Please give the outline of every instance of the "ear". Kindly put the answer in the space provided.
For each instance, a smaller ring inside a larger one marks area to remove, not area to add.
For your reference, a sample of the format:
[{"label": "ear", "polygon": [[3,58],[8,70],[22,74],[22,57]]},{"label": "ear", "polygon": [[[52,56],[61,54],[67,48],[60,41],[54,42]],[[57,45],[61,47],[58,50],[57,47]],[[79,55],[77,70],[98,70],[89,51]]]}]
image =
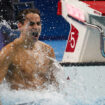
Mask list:
[{"label": "ear", "polygon": [[18,22],[17,27],[18,25],[19,30],[22,26],[22,23]]}]

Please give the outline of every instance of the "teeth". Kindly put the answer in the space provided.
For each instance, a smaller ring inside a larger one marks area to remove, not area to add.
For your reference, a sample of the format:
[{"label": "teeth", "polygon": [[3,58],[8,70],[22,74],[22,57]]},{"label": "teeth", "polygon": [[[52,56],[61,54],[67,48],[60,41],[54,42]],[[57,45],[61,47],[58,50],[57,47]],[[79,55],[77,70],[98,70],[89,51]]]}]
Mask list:
[{"label": "teeth", "polygon": [[38,36],[38,32],[32,32],[32,35],[36,37]]}]

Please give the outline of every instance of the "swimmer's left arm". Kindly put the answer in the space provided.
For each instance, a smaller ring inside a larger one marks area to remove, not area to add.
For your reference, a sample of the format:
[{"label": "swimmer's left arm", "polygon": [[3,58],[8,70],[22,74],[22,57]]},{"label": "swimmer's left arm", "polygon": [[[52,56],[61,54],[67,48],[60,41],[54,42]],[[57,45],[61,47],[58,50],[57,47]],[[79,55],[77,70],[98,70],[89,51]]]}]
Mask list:
[{"label": "swimmer's left arm", "polygon": [[58,83],[54,74],[55,71],[54,70],[56,69],[54,65],[53,65],[55,57],[55,54],[53,48],[51,48],[49,56],[50,57],[52,58],[50,66],[50,68],[49,68],[51,73],[50,74],[50,82],[55,84],[56,87],[58,87]]},{"label": "swimmer's left arm", "polygon": [[53,48],[51,48],[50,52],[49,57],[54,58],[55,58],[55,54]]}]

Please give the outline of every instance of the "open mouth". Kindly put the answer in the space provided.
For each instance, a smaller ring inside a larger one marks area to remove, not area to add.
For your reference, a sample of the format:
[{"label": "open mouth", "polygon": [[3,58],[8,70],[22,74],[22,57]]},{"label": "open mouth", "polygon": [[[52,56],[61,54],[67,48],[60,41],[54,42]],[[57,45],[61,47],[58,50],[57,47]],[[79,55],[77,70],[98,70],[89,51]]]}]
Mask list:
[{"label": "open mouth", "polygon": [[37,37],[39,36],[39,33],[37,32],[32,32],[32,36]]}]

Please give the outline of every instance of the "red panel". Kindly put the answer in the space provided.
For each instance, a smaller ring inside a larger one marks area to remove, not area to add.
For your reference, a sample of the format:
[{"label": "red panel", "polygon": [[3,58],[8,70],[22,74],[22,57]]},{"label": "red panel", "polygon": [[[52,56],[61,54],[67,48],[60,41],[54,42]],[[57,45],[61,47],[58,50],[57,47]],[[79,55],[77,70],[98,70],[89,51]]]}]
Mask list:
[{"label": "red panel", "polygon": [[78,33],[79,33],[77,29],[72,25],[71,26],[71,31],[69,35],[68,42],[67,43],[66,52],[74,52],[75,50],[76,45],[78,37]]},{"label": "red panel", "polygon": [[60,0],[58,3],[57,14],[58,15],[62,15],[62,5]]},{"label": "red panel", "polygon": [[105,1],[82,1],[85,3],[89,5],[89,7],[90,7],[102,13],[102,15],[105,15]]}]

